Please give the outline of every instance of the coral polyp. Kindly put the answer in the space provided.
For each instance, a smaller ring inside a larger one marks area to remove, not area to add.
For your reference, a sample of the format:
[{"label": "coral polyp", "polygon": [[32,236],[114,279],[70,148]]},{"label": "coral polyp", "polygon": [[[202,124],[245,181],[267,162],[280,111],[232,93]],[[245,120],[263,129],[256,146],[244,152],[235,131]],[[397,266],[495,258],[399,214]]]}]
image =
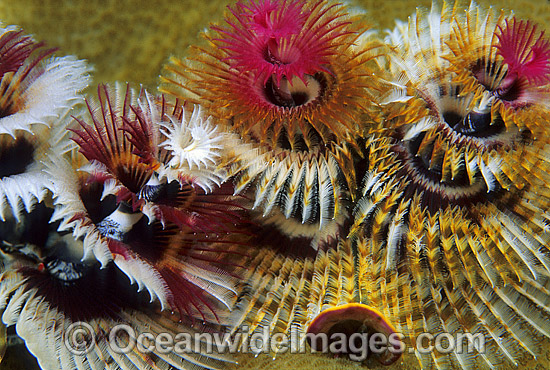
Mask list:
[{"label": "coral polyp", "polygon": [[[237,193],[254,185],[257,192],[252,206],[259,211],[258,221],[267,216],[266,223],[279,225],[280,231],[293,237],[306,236],[314,239],[311,230],[333,222],[331,237],[335,238],[344,218],[346,199],[355,196],[355,177],[352,153],[362,132],[362,120],[371,120],[373,93],[381,82],[374,76],[377,41],[358,42],[368,28],[361,15],[348,15],[342,5],[324,1],[285,1],[281,2],[261,1],[257,2],[237,2],[221,25],[214,25],[205,36],[210,45],[195,48],[186,60],[174,60],[166,69],[162,89],[170,94],[195,101],[240,135],[243,142],[242,149],[236,151],[230,173],[234,178]],[[326,248],[335,243],[313,242],[313,248]]]},{"label": "coral polyp", "polygon": [[[246,222],[241,216],[242,211],[237,198],[232,200],[226,188],[215,188],[212,193],[207,193],[199,186],[208,182],[196,180],[195,161],[173,164],[177,146],[162,144],[179,139],[164,137],[181,131],[201,129],[198,125],[208,123],[193,116],[197,121],[193,124],[182,119],[182,106],[171,105],[161,98],[155,98],[142,90],[139,97],[129,88],[100,86],[97,102],[88,100],[87,106],[90,125],[80,118],[76,118],[79,128],[72,129],[79,153],[72,151],[70,160],[52,157],[47,170],[55,180],[51,186],[58,208],[53,219],[61,221],[61,230],[71,231],[75,236],[84,238],[84,257],[94,256],[104,265],[112,260],[134,282],[149,291],[152,299],[158,299],[163,307],[178,311],[181,319],[198,319],[222,323],[223,315],[217,314],[231,307],[230,301],[235,295],[226,281],[235,281],[242,266],[231,262],[232,255],[242,256],[247,237],[244,229]],[[175,122],[191,125],[166,132],[162,131],[164,121],[170,127]],[[208,176],[216,176],[215,165],[211,172],[203,171]],[[193,149],[203,156],[206,152],[198,146]],[[206,167],[217,164],[205,159]],[[211,184],[215,184],[216,177],[212,177]],[[176,173],[171,178],[167,171]]]},{"label": "coral polyp", "polygon": [[510,20],[506,19],[504,25],[498,25],[499,32],[495,35],[498,37],[498,42],[493,46],[497,48],[497,54],[501,56],[504,64],[507,66],[507,78],[525,78],[528,82],[540,85],[546,82],[550,79],[550,41],[544,38],[544,31],[538,32],[536,25],[529,21],[521,20],[517,20],[515,17]]},{"label": "coral polyp", "polygon": [[154,183],[158,188],[161,184],[175,181],[183,185],[197,186],[209,190],[219,185],[226,177],[225,171],[217,168],[222,156],[221,142],[230,136],[213,127],[209,118],[203,118],[199,106],[191,114],[176,102],[170,104],[162,97],[155,97],[142,89],[138,96],[128,85],[125,91],[119,86],[112,88],[105,86],[99,86],[97,102],[88,100],[88,117],[76,118],[80,127],[72,129],[75,134],[72,139],[80,146],[79,150],[90,163],[84,170],[103,178],[109,184],[111,193],[120,200],[129,201],[136,207],[143,204],[148,199],[139,199],[143,189]]},{"label": "coral polyp", "polygon": [[[394,81],[395,88],[383,102],[387,120],[373,131],[365,146],[366,167],[364,172],[362,197],[356,202],[351,236],[357,237],[357,264],[366,264],[363,270],[368,271],[369,304],[379,308],[401,333],[406,333],[412,346],[419,332],[470,332],[486,337],[486,355],[470,358],[457,353],[428,356],[417,353],[421,366],[461,367],[494,366],[501,365],[506,358],[516,363],[522,355],[521,348],[532,354],[541,353],[538,341],[550,334],[544,323],[548,318],[546,298],[550,251],[545,242],[549,237],[544,214],[550,200],[546,187],[550,168],[545,148],[548,144],[546,130],[538,123],[523,121],[520,111],[512,120],[510,113],[497,108],[494,94],[472,90],[470,80],[462,78],[456,67],[463,61],[454,51],[456,35],[461,33],[463,23],[482,32],[477,38],[464,32],[477,47],[464,48],[465,52],[497,54],[492,46],[498,29],[491,12],[486,15],[475,5],[470,6],[465,16],[472,22],[462,22],[464,15],[450,4],[444,4],[441,14],[435,6],[430,13],[417,12],[408,25],[399,25],[388,38],[399,54],[391,56],[390,69],[401,78]],[[495,330],[502,330],[507,340],[496,338]]]},{"label": "coral polyp", "polygon": [[[192,339],[197,330],[214,333],[219,327],[196,323],[194,328],[177,323],[149,302],[149,297],[132,289],[123,273],[111,262],[102,267],[97,260],[82,260],[82,242],[72,235],[56,231],[57,223],[49,224],[53,210],[41,204],[30,213],[25,214],[17,232],[10,235],[10,247],[4,239],[0,252],[9,269],[0,275],[0,302],[3,323],[15,326],[17,333],[25,342],[28,349],[37,359],[40,366],[45,369],[63,369],[93,366],[98,363],[110,364],[118,368],[141,369],[148,366],[209,367],[221,367],[231,360],[221,354],[214,357],[203,356],[199,351],[204,350],[206,343],[194,342],[185,354],[170,353],[159,356],[160,352],[154,350],[148,354],[142,353],[136,348],[114,352],[108,330],[123,322],[128,330],[120,330],[115,338],[120,349],[136,340],[135,333],[147,331],[156,334],[165,333],[187,335]],[[79,345],[72,336],[81,334]],[[3,222],[2,227],[14,227]]]},{"label": "coral polyp", "polygon": [[466,25],[455,27],[448,44],[451,51],[446,58],[450,63],[449,69],[456,73],[455,81],[465,84],[466,92],[474,92],[477,101],[482,100],[494,115],[499,114],[507,127],[513,125],[521,129],[535,130],[534,126],[540,124],[548,107],[547,97],[549,92],[549,42],[544,36],[544,32],[538,30],[536,25],[530,21],[520,20],[511,14],[506,15],[502,10],[499,15],[494,9],[485,10],[478,6],[470,6],[467,12],[457,19],[457,23]]},{"label": "coral polyp", "polygon": [[336,103],[341,97],[350,110],[362,109],[365,104],[359,97],[368,98],[367,87],[374,85],[369,79],[370,71],[364,64],[373,57],[367,50],[353,51],[353,45],[365,27],[357,17],[347,15],[342,6],[319,1],[310,4],[304,1],[264,2],[260,4],[239,2],[222,25],[212,27],[212,31],[204,36],[216,47],[198,48],[191,58],[184,63],[191,63],[188,69],[181,61],[175,60],[168,68],[163,89],[180,97],[191,96],[206,105],[215,114],[232,120],[234,126],[251,135],[260,142],[269,141],[276,147],[279,140],[285,140],[293,149],[300,140],[308,146],[315,145],[308,133],[312,129],[327,144],[332,136],[341,137],[347,132],[356,132],[358,123]]},{"label": "coral polyp", "polygon": [[181,182],[187,177],[191,182],[195,183],[203,188],[211,190],[214,185],[219,185],[224,179],[224,171],[217,168],[223,155],[224,141],[230,141],[229,135],[221,133],[219,128],[212,123],[211,117],[204,118],[200,107],[194,109],[189,118],[182,116],[181,121],[170,117],[170,122],[163,123],[161,130],[166,139],[160,146],[172,153],[172,157],[161,170],[161,176],[166,176],[168,181],[177,179]]},{"label": "coral polyp", "polygon": [[341,36],[340,29],[346,25],[339,15],[323,5],[323,1],[316,1],[312,5],[302,0],[280,2],[276,1],[253,2],[247,3],[240,1],[230,11],[234,18],[226,20],[228,27],[212,27],[221,36],[217,40],[221,48],[225,51],[226,59],[232,67],[240,71],[254,71],[254,78],[258,79],[265,85],[269,79],[273,78],[273,83],[279,87],[283,79],[289,80],[295,77],[304,81],[306,75],[311,76],[325,69],[331,54],[335,53],[332,43],[337,41]]},{"label": "coral polyp", "polygon": [[43,162],[48,154],[62,151],[65,144],[59,141],[69,121],[68,112],[81,98],[79,94],[89,83],[88,68],[84,62],[71,57],[50,57],[55,50],[45,48],[43,44],[37,43],[21,31],[13,27],[0,29],[0,176],[0,219],[4,220],[13,214],[17,218],[24,211],[30,211],[34,205],[46,197],[48,180],[44,173]]},{"label": "coral polyp", "polygon": [[0,70],[0,76],[2,76],[8,72],[16,72],[22,65],[34,49],[35,49],[41,46],[33,41],[31,37],[23,34],[22,30],[17,31],[15,28],[6,28],[2,30],[2,36],[0,36],[0,53],[1,57]]},{"label": "coral polyp", "polygon": [[[392,335],[397,335],[395,329],[384,317],[380,312],[366,305],[354,303],[334,307],[321,312],[310,324],[308,328],[308,334],[312,334],[314,339],[308,338],[311,341],[310,346],[317,350],[321,350],[323,345],[327,346],[328,343],[322,343],[322,337],[318,334],[326,334],[327,336],[332,333],[334,338],[339,338],[334,333],[345,335],[362,334],[373,335],[380,334],[388,338]],[[401,355],[400,348],[392,347],[380,352],[376,351],[374,355],[379,363],[383,365],[390,365],[399,359]],[[345,349],[339,353],[346,354]]]}]

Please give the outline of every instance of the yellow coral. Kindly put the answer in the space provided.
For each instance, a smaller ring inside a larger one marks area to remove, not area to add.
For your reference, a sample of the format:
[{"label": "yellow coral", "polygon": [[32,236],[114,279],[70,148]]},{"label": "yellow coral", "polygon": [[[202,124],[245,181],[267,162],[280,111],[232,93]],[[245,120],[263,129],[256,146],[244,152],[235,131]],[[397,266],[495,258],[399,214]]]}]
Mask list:
[{"label": "yellow coral", "polygon": [[146,1],[117,0],[97,1],[71,0],[63,1],[54,0],[38,1],[34,0],[6,1],[2,0],[0,4],[1,21],[5,24],[16,24],[24,28],[26,32],[34,34],[37,40],[44,40],[51,46],[59,47],[62,53],[75,55],[88,60],[95,68],[94,76],[97,83],[103,82],[124,81],[140,83],[150,87],[156,86],[157,78],[162,65],[170,54],[183,52],[210,19],[215,19],[223,13],[227,0],[221,0],[201,2],[200,8],[192,0]]}]

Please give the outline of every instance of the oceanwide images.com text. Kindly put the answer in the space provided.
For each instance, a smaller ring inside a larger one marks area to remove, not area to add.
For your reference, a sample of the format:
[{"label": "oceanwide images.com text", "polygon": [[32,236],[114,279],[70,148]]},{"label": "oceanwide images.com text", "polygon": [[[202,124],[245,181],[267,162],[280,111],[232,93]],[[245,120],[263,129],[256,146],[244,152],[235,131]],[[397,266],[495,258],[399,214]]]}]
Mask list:
[{"label": "oceanwide images.com text", "polygon": [[386,352],[397,354],[408,352],[430,353],[436,351],[442,353],[485,353],[485,338],[482,334],[462,333],[421,333],[415,337],[415,346],[407,346],[403,333],[393,333],[387,336],[381,333],[354,333],[350,334],[336,333],[329,334],[323,333],[302,333],[297,330],[291,330],[290,334],[278,333],[270,334],[268,329],[252,331],[247,325],[232,333],[170,333],[166,332],[156,333],[144,332],[140,333],[130,326],[125,324],[115,325],[107,334],[98,335],[87,322],[75,322],[67,328],[64,334],[64,343],[68,350],[75,355],[83,355],[93,350],[99,340],[106,341],[111,350],[117,353],[128,353],[136,350],[141,353],[176,353],[181,354],[194,353],[251,353],[255,354],[266,353],[325,353],[338,355],[347,354],[352,361],[365,361],[370,354],[380,354]]}]

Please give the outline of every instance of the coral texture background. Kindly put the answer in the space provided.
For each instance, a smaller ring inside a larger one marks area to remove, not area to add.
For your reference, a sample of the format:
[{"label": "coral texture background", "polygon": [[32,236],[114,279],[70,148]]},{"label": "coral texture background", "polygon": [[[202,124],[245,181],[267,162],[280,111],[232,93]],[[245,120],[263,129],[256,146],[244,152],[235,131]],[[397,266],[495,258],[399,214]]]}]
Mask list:
[{"label": "coral texture background", "polygon": [[[162,66],[170,55],[183,55],[188,46],[198,40],[199,32],[211,23],[221,19],[226,5],[234,2],[227,0],[210,0],[198,2],[191,0],[24,0],[14,1],[0,0],[0,19],[6,24],[18,24],[28,32],[35,35],[37,40],[45,40],[49,45],[59,47],[61,54],[74,54],[87,60],[95,66],[95,82],[125,81],[142,84],[148,87],[156,87]],[[402,0],[350,0],[348,4],[366,9],[373,26],[381,30],[394,26],[394,18],[405,20],[419,6],[430,7],[431,0],[410,1]],[[506,0],[492,1],[482,0],[480,4],[513,9],[519,17],[529,18],[545,26],[550,25],[550,2],[546,0]]]}]

